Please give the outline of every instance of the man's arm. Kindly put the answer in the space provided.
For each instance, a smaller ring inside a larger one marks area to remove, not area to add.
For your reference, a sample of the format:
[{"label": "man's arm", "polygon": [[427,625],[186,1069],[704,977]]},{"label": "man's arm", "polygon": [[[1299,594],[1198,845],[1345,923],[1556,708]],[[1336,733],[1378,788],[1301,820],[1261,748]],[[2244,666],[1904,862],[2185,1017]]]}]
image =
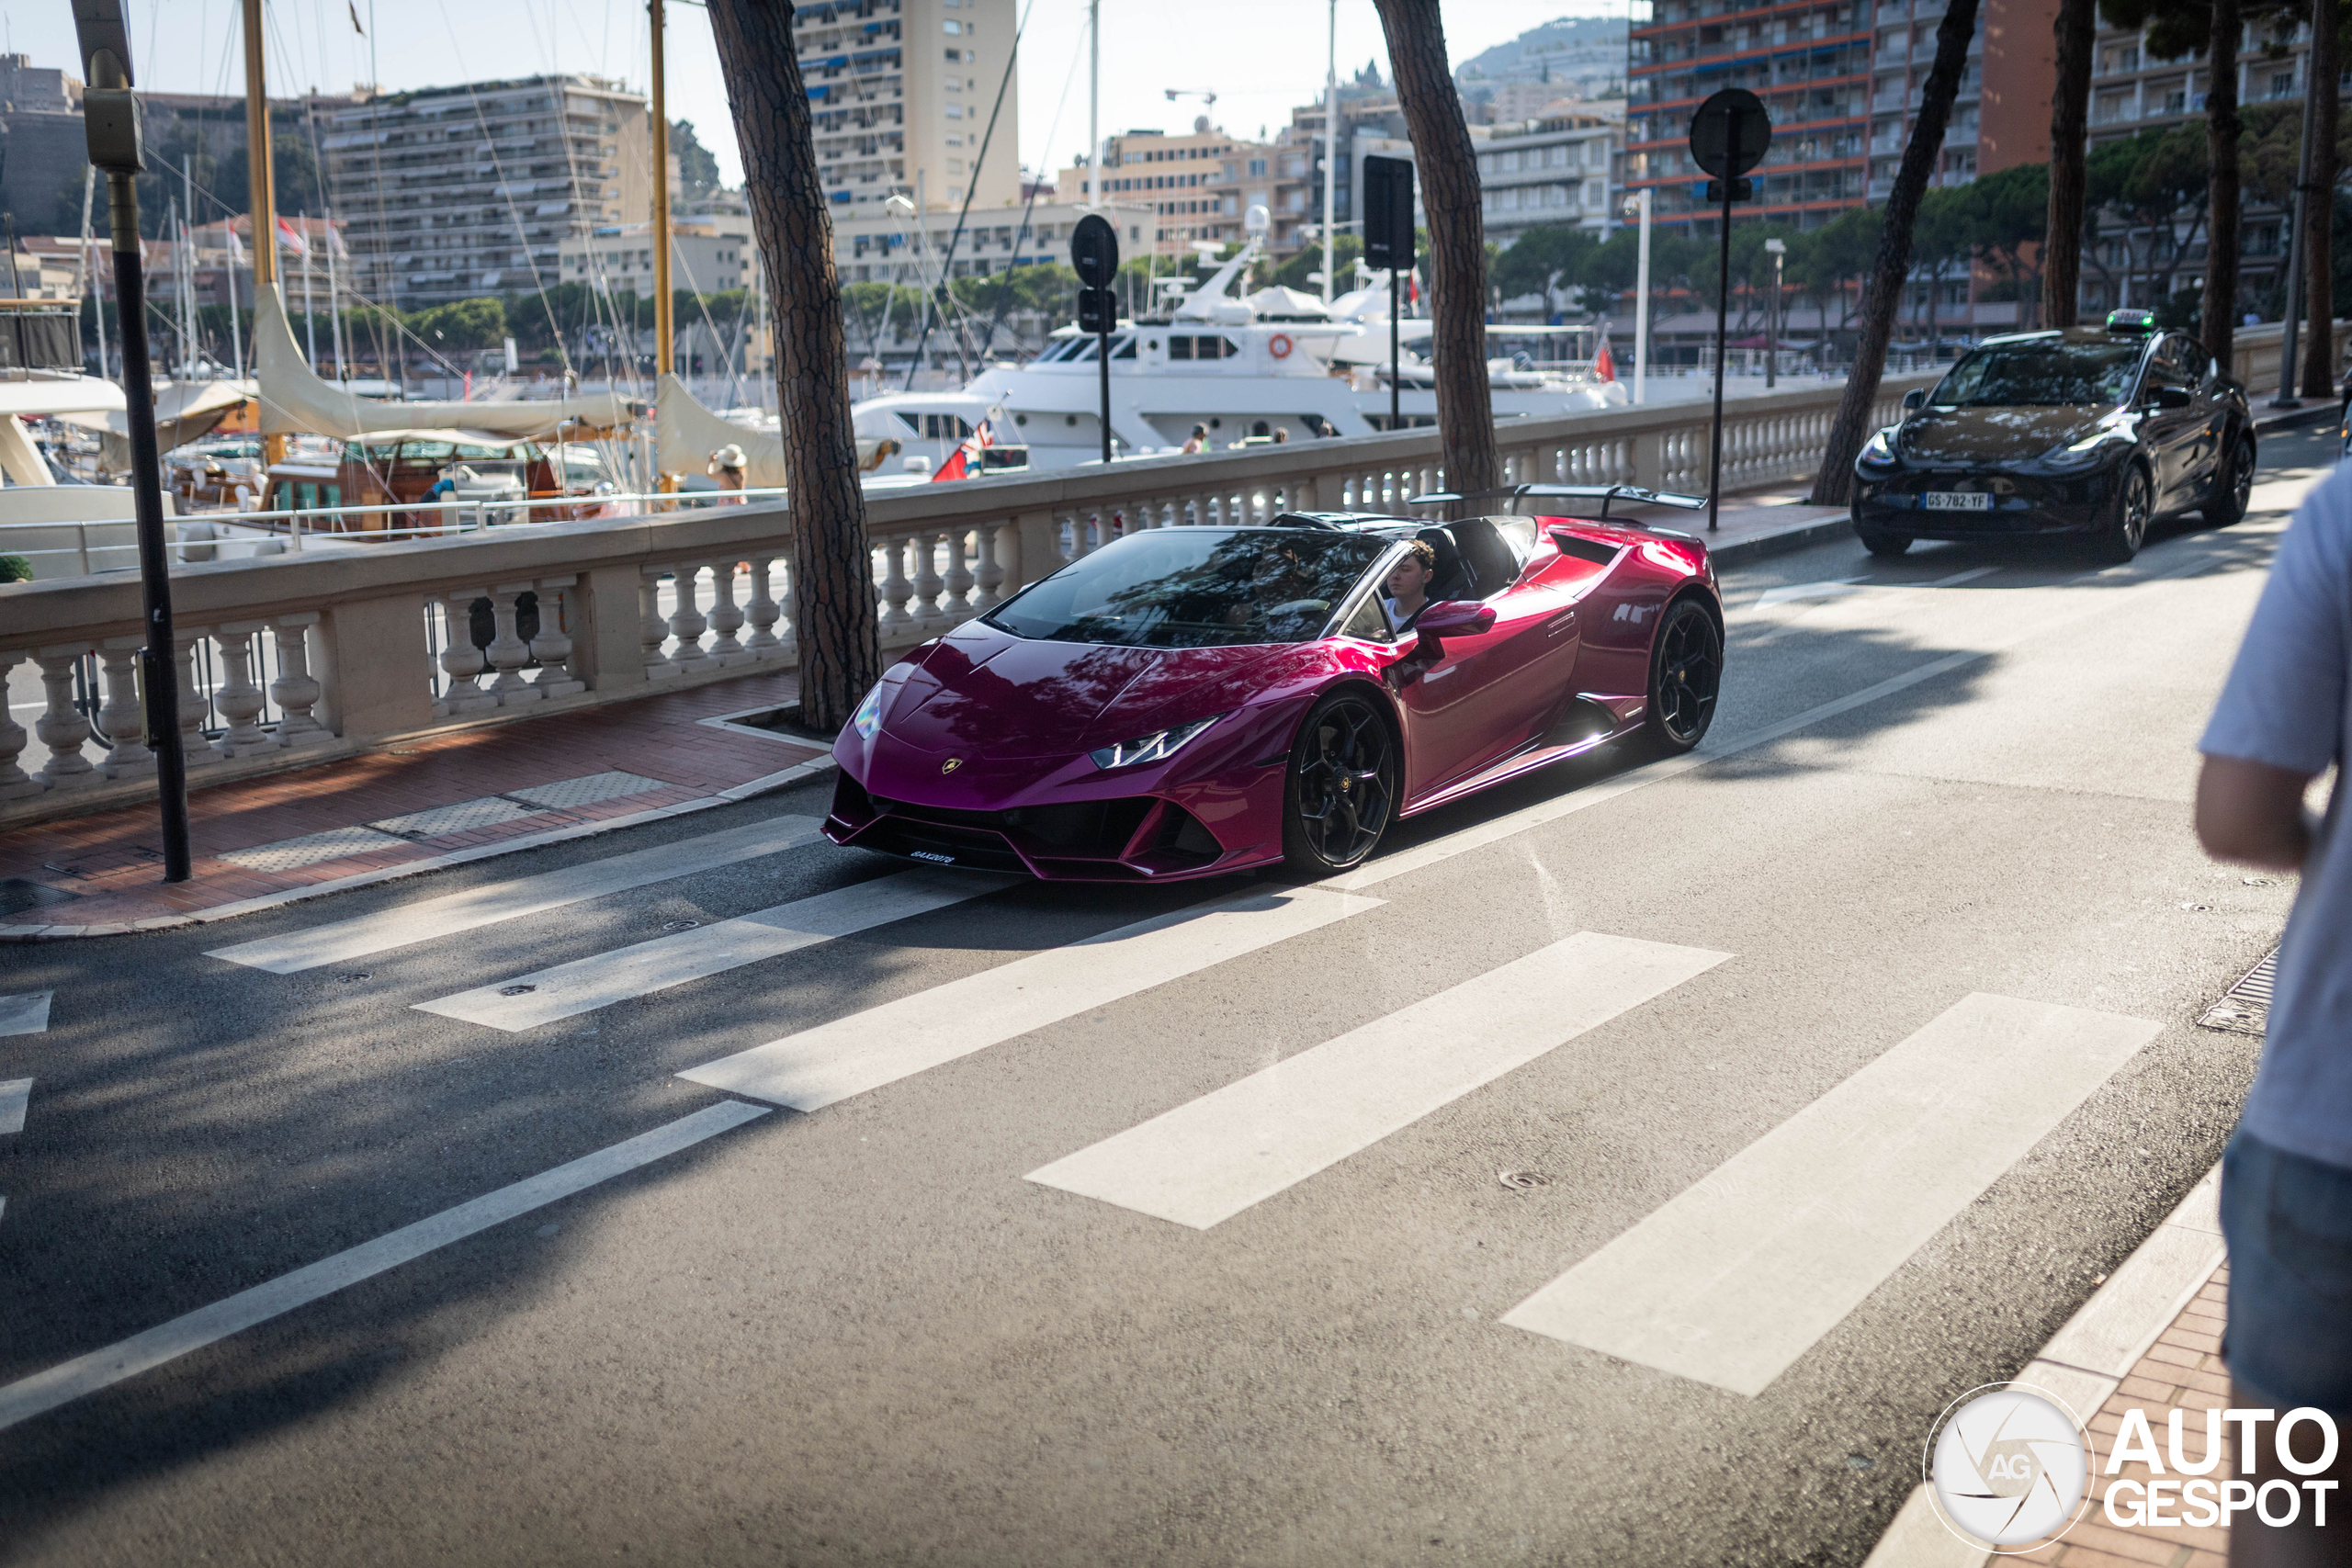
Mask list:
[{"label": "man's arm", "polygon": [[2195,827],[2203,848],[2215,858],[2283,871],[2300,871],[2310,851],[2312,829],[2302,803],[2304,791],[2312,774],[2235,757],[2208,754],[2204,758],[2196,796]]}]

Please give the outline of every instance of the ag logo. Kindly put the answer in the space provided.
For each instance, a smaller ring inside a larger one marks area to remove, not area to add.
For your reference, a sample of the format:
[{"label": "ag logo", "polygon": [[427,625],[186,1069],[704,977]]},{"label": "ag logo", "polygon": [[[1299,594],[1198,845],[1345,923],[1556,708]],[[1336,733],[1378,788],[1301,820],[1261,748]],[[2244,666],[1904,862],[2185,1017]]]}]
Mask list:
[{"label": "ag logo", "polygon": [[951,757],[944,761],[941,767],[942,774],[952,773],[962,766],[964,760],[960,758]]},{"label": "ag logo", "polygon": [[1946,1408],[1926,1447],[1925,1466],[1931,1496],[1944,1523],[1971,1545],[2005,1554],[2033,1551],[2064,1534],[2084,1513],[2092,1457],[2087,1435],[2070,1409],[2043,1390],[2009,1382],[1973,1390]]}]

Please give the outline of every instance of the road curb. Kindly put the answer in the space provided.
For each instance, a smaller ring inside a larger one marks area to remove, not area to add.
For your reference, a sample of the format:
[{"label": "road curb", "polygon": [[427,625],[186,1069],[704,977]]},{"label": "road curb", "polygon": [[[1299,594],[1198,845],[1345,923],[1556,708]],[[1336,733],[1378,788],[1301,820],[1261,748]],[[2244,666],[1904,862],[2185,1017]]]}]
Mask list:
[{"label": "road curb", "polygon": [[2267,415],[2258,415],[2254,423],[2257,433],[2289,429],[2328,423],[2338,418],[2342,404],[2320,402],[2301,409],[2277,412]]},{"label": "road curb", "polygon": [[709,795],[613,818],[584,822],[457,851],[193,912],[127,922],[73,925],[0,924],[0,943],[28,943],[111,937],[216,922],[340,892],[429,873],[556,843],[588,838],[759,797],[833,771],[838,763],[828,755]]},{"label": "road curb", "polygon": [[[2225,1259],[2218,1207],[2220,1169],[2218,1162],[2013,1380],[2042,1388],[2072,1405],[2075,1415],[2086,1424]],[[1984,1568],[1995,1554],[1962,1540],[1943,1524],[1922,1484],[1914,1488],[1862,1568]]]},{"label": "road curb", "polygon": [[1719,569],[1742,565],[1776,555],[1793,552],[1830,539],[1853,536],[1850,517],[1841,516],[1795,525],[1783,531],[1741,540],[1709,549],[1711,558]]}]

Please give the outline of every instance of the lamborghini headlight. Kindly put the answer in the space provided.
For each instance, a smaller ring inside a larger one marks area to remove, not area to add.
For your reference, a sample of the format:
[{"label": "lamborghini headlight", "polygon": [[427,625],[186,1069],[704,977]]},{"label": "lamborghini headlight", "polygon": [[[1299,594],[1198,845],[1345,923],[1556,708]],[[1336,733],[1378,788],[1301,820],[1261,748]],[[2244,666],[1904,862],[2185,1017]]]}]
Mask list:
[{"label": "lamborghini headlight", "polygon": [[881,683],[877,682],[863,700],[853,716],[852,727],[861,739],[871,740],[881,725],[884,690]]},{"label": "lamborghini headlight", "polygon": [[1101,769],[1106,770],[1164,761],[1225,716],[1221,714],[1090,751],[1090,759]]},{"label": "lamborghini headlight", "polygon": [[1899,460],[1894,449],[1893,439],[1896,427],[1885,427],[1874,433],[1864,445],[1857,460],[1863,468],[1886,468],[1897,466]]}]

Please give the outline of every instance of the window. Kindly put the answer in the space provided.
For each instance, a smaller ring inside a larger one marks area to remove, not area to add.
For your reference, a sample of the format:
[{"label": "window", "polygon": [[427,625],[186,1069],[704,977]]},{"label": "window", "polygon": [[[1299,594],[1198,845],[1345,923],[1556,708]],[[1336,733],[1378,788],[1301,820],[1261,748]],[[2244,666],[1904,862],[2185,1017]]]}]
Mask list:
[{"label": "window", "polygon": [[943,29],[948,36],[961,35],[965,30],[964,24],[957,20],[950,18],[943,21]]},{"label": "window", "polygon": [[1340,629],[1340,635],[1367,641],[1389,643],[1395,640],[1379,592],[1368,593]]},{"label": "window", "polygon": [[958,120],[964,118],[964,107],[959,104],[951,103],[944,106],[944,118],[953,120]]}]

